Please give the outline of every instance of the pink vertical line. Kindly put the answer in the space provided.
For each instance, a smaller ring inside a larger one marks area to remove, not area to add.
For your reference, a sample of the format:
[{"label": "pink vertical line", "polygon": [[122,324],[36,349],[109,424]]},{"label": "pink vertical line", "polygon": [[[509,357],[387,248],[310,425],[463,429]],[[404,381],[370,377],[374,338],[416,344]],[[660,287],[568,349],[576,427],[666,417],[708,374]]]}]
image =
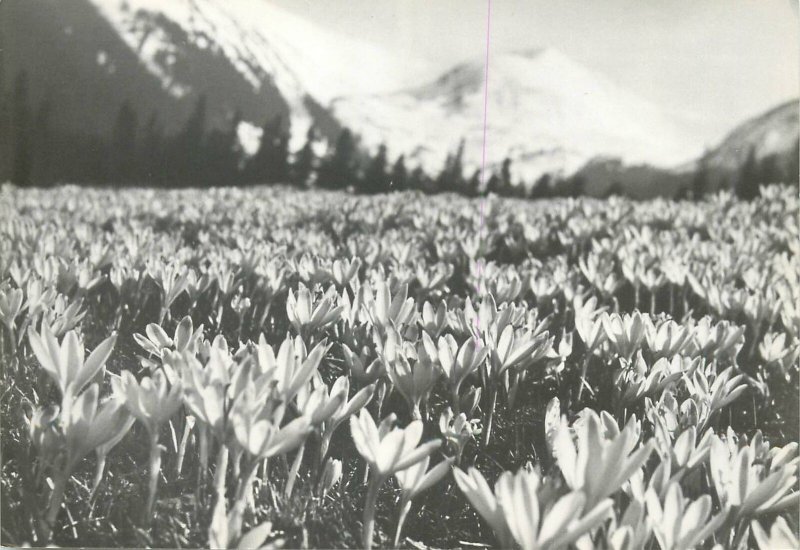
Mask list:
[{"label": "pink vertical line", "polygon": [[[481,182],[482,188],[486,188],[486,154],[488,118],[488,96],[489,74],[490,35],[491,21],[491,0],[487,0],[486,46],[485,53],[484,101],[483,124],[482,149],[481,172]],[[485,220],[485,210],[486,196],[480,198],[479,209],[479,223],[478,227],[479,235],[479,248],[482,243]],[[479,258],[477,267],[478,289],[478,294],[482,293],[483,258]],[[476,315],[476,330],[480,333],[480,307]]]}]

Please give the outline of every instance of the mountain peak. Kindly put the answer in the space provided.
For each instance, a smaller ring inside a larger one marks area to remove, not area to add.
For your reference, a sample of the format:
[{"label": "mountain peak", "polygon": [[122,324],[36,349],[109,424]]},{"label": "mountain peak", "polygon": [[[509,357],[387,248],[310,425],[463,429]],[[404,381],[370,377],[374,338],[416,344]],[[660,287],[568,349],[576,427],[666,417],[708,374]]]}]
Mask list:
[{"label": "mountain peak", "polygon": [[[585,67],[554,48],[536,48],[527,50],[498,53],[490,57],[488,96],[486,156],[490,170],[497,170],[506,157],[511,159],[513,176],[532,182],[544,174],[567,176],[573,173],[591,159],[600,155],[617,157],[631,163],[672,166],[693,157],[696,153],[669,119],[650,103],[621,88],[607,78]],[[405,154],[407,159],[418,162],[428,171],[437,172],[448,154],[456,150],[461,140],[465,140],[464,163],[468,171],[478,168],[483,154],[483,134],[485,61],[477,59],[457,65],[423,86],[395,93],[339,98],[332,105],[335,115],[361,135],[363,143],[372,149],[384,142],[392,155]]]},{"label": "mountain peak", "polygon": [[543,60],[551,60],[561,62],[573,63],[573,61],[565,54],[560,50],[551,46],[542,46],[538,47],[528,48],[523,49],[511,50],[507,52],[502,52],[498,55],[501,57],[505,56],[525,58],[525,59],[542,61]]}]

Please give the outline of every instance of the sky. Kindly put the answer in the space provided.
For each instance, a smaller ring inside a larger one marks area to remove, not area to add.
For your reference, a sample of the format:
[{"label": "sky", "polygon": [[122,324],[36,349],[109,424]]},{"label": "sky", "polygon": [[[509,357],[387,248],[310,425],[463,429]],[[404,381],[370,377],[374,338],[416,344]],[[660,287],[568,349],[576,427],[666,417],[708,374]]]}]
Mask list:
[{"label": "sky", "polygon": [[[663,109],[688,129],[698,133],[710,146],[743,120],[800,95],[800,48],[797,0],[491,0],[490,77],[492,53],[548,46],[555,48]],[[270,0],[276,4],[325,27],[371,43],[407,59],[420,59],[430,64],[432,77],[460,61],[484,59],[486,44],[488,0]]]}]

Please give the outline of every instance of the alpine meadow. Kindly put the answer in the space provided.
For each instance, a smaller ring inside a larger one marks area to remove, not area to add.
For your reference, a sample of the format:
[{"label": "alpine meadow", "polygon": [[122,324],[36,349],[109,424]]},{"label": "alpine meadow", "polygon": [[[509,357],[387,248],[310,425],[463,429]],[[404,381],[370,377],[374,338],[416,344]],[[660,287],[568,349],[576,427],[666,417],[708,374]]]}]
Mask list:
[{"label": "alpine meadow", "polygon": [[497,548],[531,550],[765,550],[799,548],[800,458],[800,129],[797,30],[797,7],[778,0],[692,3],[452,0],[394,2],[241,0],[5,0],[0,7],[0,492],[0,542],[5,547],[194,548]]}]

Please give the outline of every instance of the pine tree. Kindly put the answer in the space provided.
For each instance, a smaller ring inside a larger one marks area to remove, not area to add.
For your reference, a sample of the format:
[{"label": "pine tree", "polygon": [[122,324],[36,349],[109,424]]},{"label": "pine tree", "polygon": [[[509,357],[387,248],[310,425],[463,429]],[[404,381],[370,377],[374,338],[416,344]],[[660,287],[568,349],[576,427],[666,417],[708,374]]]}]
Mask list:
[{"label": "pine tree", "polygon": [[576,198],[580,197],[584,195],[586,191],[586,187],[587,183],[586,178],[582,175],[574,175],[570,180],[570,196]]},{"label": "pine tree", "polygon": [[471,177],[466,184],[466,192],[468,196],[475,197],[479,196],[481,193],[481,173],[480,169],[476,169]]},{"label": "pine tree", "polygon": [[786,181],[786,175],[781,167],[779,155],[775,154],[770,154],[763,158],[759,165],[759,182],[766,184],[782,183]]},{"label": "pine tree", "polygon": [[463,177],[463,165],[464,141],[463,138],[460,142],[455,154],[448,154],[445,161],[443,169],[436,178],[435,185],[437,192],[459,192],[463,190],[465,185]]},{"label": "pine tree", "polygon": [[9,181],[11,178],[12,153],[11,149],[12,141],[12,137],[10,134],[12,125],[11,120],[11,112],[9,96],[6,91],[5,80],[5,71],[0,69],[0,181]]},{"label": "pine tree", "polygon": [[35,118],[32,143],[33,144],[32,181],[40,185],[51,185],[56,176],[54,173],[55,143],[51,121],[52,117],[52,103],[49,99],[45,99],[40,102]]},{"label": "pine tree", "polygon": [[400,191],[407,190],[409,183],[407,170],[405,166],[405,162],[404,155],[400,155],[394,165],[390,177],[390,186],[392,190]]},{"label": "pine tree", "polygon": [[136,150],[137,116],[135,110],[130,101],[125,100],[119,109],[113,130],[111,148],[112,152],[111,167],[112,177],[117,181],[123,183],[131,183],[136,177]]},{"label": "pine tree", "polygon": [[497,195],[501,195],[503,191],[502,178],[496,173],[492,173],[488,181],[487,186],[487,193],[491,193]]},{"label": "pine tree", "polygon": [[735,193],[740,199],[747,200],[751,200],[755,198],[759,195],[759,180],[760,172],[754,148],[751,148],[745,161],[741,169],[735,185]]},{"label": "pine tree", "polygon": [[172,141],[172,153],[169,157],[170,174],[175,183],[187,185],[198,185],[204,170],[204,146],[206,128],[207,106],[206,96],[202,93],[198,99],[193,110],[184,127]]},{"label": "pine tree", "polygon": [[30,117],[28,76],[26,71],[22,70],[17,76],[12,97],[11,126],[12,160],[12,181],[18,185],[28,185],[31,181],[32,159]]},{"label": "pine tree", "polygon": [[551,196],[551,174],[545,173],[538,178],[532,187],[531,192],[531,198],[536,199],[543,199]]},{"label": "pine tree", "polygon": [[462,137],[452,163],[450,180],[451,182],[451,189],[454,191],[459,191],[464,188],[463,167],[463,160],[465,141]]},{"label": "pine tree", "polygon": [[409,189],[411,189],[426,192],[430,192],[433,184],[420,166],[416,166],[412,171],[409,177],[408,184]]},{"label": "pine tree", "polygon": [[500,181],[497,193],[503,196],[517,196],[517,190],[512,182],[511,167],[511,159],[507,157],[502,161],[501,170],[499,176]]},{"label": "pine tree", "polygon": [[352,134],[349,129],[343,129],[339,136],[332,154],[325,160],[320,168],[319,173],[318,183],[320,187],[328,189],[345,189],[356,182],[357,177],[356,170],[356,161],[355,157],[356,151],[355,141]]},{"label": "pine tree", "polygon": [[310,182],[315,166],[315,156],[313,148],[317,137],[313,126],[308,129],[306,142],[302,148],[295,154],[295,159],[291,166],[291,180],[294,185],[302,188],[307,186]]},{"label": "pine tree", "polygon": [[214,129],[209,134],[203,145],[204,151],[203,159],[204,167],[202,175],[198,178],[199,182],[212,186],[233,185],[239,183],[239,170],[240,158],[238,144],[238,127],[241,121],[241,113],[237,110],[232,117],[227,130]]},{"label": "pine tree", "polygon": [[263,126],[261,141],[258,151],[247,164],[245,171],[245,176],[248,181],[264,183],[287,183],[290,177],[289,153],[288,149],[289,141],[289,129],[284,126],[282,115],[277,115]]},{"label": "pine tree", "polygon": [[165,137],[156,112],[152,112],[144,128],[139,150],[137,163],[139,174],[143,181],[156,185],[163,185],[165,181],[166,160],[164,148],[165,144]]},{"label": "pine tree", "polygon": [[789,156],[787,168],[787,183],[797,185],[800,179],[800,138],[794,141],[795,143]]},{"label": "pine tree", "polygon": [[699,159],[697,167],[693,176],[691,186],[693,200],[700,200],[703,196],[709,192],[710,182],[710,178],[708,160],[708,155],[706,153]]},{"label": "pine tree", "polygon": [[453,163],[453,154],[448,153],[445,160],[443,168],[433,182],[434,192],[444,192],[448,191],[452,188],[451,175],[451,167]]},{"label": "pine tree", "polygon": [[385,145],[381,143],[374,157],[372,157],[363,176],[360,180],[359,191],[363,193],[367,193],[372,194],[385,192],[389,190],[389,177],[386,170],[387,166],[387,150]]},{"label": "pine tree", "polygon": [[622,196],[624,195],[624,191],[622,183],[618,180],[614,180],[609,187],[606,195],[607,197]]}]

